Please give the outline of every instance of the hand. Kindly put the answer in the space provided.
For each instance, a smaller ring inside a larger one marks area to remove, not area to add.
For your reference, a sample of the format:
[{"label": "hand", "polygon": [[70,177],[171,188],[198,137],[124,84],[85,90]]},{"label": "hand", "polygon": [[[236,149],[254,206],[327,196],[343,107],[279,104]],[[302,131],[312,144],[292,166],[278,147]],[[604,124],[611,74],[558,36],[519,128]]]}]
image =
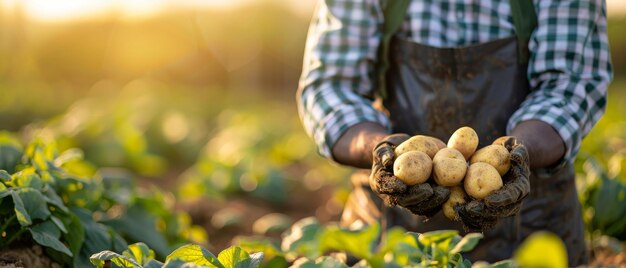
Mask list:
[{"label": "hand", "polygon": [[491,194],[482,200],[475,200],[463,205],[459,205],[455,209],[459,215],[465,227],[471,230],[482,230],[494,228],[500,218],[511,216],[519,212],[522,200],[527,196],[530,190],[530,185],[529,178],[530,174],[528,153],[525,146],[517,141],[513,136],[503,136],[492,143],[505,146],[510,153],[511,168],[503,177],[504,184],[502,188]]},{"label": "hand", "polygon": [[399,205],[409,210],[414,214],[429,217],[437,213],[441,208],[443,203],[448,199],[450,192],[446,187],[441,186],[428,182],[421,184],[409,186],[393,175],[393,165],[395,158],[394,148],[411,137],[405,134],[393,134],[386,137],[374,148],[373,152],[372,171],[369,181],[371,189],[378,194],[385,203],[391,206]]}]

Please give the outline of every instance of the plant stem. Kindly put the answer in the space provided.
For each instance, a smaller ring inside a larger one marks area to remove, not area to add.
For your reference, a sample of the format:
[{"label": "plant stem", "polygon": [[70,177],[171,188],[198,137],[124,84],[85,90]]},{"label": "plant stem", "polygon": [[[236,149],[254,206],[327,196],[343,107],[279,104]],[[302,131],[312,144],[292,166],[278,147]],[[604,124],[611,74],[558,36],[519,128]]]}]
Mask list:
[{"label": "plant stem", "polygon": [[16,214],[13,214],[12,216],[8,218],[2,226],[0,230],[0,232],[4,232],[8,226],[10,222],[11,223],[15,218],[16,220]]},{"label": "plant stem", "polygon": [[6,244],[4,245],[10,245],[12,241],[19,237],[22,233],[23,233],[28,229],[22,228],[18,231],[18,232],[13,235],[8,239]]}]

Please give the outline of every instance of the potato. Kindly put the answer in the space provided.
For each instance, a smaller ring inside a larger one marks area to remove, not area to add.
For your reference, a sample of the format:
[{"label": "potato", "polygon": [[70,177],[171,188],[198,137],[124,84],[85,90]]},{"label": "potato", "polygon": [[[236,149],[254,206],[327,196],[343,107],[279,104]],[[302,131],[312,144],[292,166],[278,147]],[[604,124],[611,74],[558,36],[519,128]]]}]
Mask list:
[{"label": "potato", "polygon": [[465,204],[467,195],[462,187],[458,186],[450,187],[450,195],[448,200],[443,204],[442,209],[444,215],[449,219],[457,221],[460,220],[454,208],[457,204]]},{"label": "potato", "polygon": [[452,148],[456,149],[463,154],[465,160],[469,160],[473,153],[476,151],[479,141],[477,133],[470,127],[465,126],[456,130],[452,135],[448,141],[447,146],[448,148]]},{"label": "potato", "polygon": [[427,154],[420,151],[409,151],[398,156],[395,161],[393,168],[395,176],[409,186],[424,183],[430,177],[432,170],[432,160]]},{"label": "potato", "polygon": [[432,137],[421,135],[417,135],[410,138],[402,143],[396,147],[395,152],[396,156],[402,155],[404,153],[411,151],[420,151],[426,154],[432,159],[439,149],[435,141],[432,140]]},{"label": "potato", "polygon": [[482,162],[487,163],[493,166],[498,172],[501,177],[510,169],[510,153],[504,146],[495,144],[486,146],[480,149],[473,154],[470,160],[471,164],[478,162]]},{"label": "potato", "polygon": [[486,163],[478,162],[477,163],[471,164],[468,169],[464,181],[464,188],[468,195],[476,199],[482,199],[503,186],[503,182],[497,170],[492,166]]},{"label": "potato", "polygon": [[440,150],[447,147],[446,143],[445,143],[441,140],[437,138],[433,137],[429,137],[433,143],[435,143],[437,146],[438,150]]},{"label": "potato", "polygon": [[436,183],[442,186],[456,186],[462,181],[466,173],[467,167],[467,163],[464,158],[464,157],[458,150],[451,148],[444,148],[437,153],[433,159],[433,171],[434,175],[433,177]]}]

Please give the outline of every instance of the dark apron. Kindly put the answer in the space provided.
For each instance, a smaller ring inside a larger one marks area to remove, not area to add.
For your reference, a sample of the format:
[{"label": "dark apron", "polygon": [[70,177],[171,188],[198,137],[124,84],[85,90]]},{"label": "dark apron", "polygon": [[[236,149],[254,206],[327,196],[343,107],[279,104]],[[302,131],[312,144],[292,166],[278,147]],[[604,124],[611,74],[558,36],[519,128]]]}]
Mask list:
[{"label": "dark apron", "polygon": [[[497,40],[482,44],[457,48],[439,48],[417,44],[395,36],[389,50],[389,67],[386,80],[387,96],[383,104],[390,117],[394,133],[420,134],[433,136],[446,141],[455,130],[463,126],[470,126],[478,133],[481,147],[490,144],[498,137],[505,135],[507,121],[529,93],[529,85],[526,77],[527,65],[517,63],[517,41],[515,37]],[[580,265],[588,261],[584,240],[581,211],[575,187],[573,166],[569,165],[549,177],[542,177],[533,172],[531,176],[531,193],[524,201],[521,215],[502,219],[495,228],[484,233],[484,238],[468,256],[471,261],[481,260],[492,262],[510,258],[521,241],[533,232],[541,230],[549,230],[560,236],[567,246],[570,266]],[[370,189],[367,182],[369,172],[356,172],[353,178],[355,189],[349,198],[342,217],[342,224],[348,226],[358,220],[366,224],[378,222],[389,228],[393,226],[402,226],[410,231],[419,232],[447,229],[456,229],[465,235],[461,223],[448,220],[441,212],[426,222],[421,218],[400,207],[387,208]]]}]

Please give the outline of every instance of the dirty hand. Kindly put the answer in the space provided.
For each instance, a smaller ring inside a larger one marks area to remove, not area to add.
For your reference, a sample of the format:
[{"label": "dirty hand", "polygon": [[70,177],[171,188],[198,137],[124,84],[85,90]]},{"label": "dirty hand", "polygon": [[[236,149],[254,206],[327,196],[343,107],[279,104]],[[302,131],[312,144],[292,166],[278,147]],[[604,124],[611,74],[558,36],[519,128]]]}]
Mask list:
[{"label": "dirty hand", "polygon": [[437,213],[441,208],[443,203],[448,199],[450,192],[446,187],[441,186],[428,182],[411,186],[407,185],[393,175],[393,164],[396,157],[394,152],[394,148],[411,137],[405,134],[393,134],[384,138],[373,150],[373,161],[371,174],[369,180],[371,189],[379,195],[388,205],[392,206],[399,205],[409,210],[415,214],[430,217]]},{"label": "dirty hand", "polygon": [[511,168],[502,178],[504,183],[503,187],[488,196],[482,200],[475,200],[463,205],[455,207],[465,227],[471,230],[481,230],[490,229],[494,227],[500,218],[511,216],[519,212],[522,200],[527,196],[530,190],[530,185],[529,178],[530,174],[528,153],[526,147],[511,136],[503,136],[492,143],[505,146],[510,153]]}]

